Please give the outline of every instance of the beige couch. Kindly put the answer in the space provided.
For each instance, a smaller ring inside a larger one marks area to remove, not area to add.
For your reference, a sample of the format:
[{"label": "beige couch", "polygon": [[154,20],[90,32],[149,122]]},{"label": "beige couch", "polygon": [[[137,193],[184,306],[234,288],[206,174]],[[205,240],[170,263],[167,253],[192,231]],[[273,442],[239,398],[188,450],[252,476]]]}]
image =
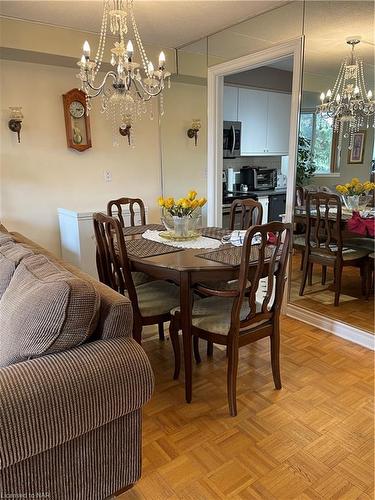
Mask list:
[{"label": "beige couch", "polygon": [[[154,381],[150,364],[142,348],[131,338],[132,326],[132,311],[130,303],[127,299],[68,264],[61,261],[31,241],[16,233],[11,233],[11,237],[37,255],[41,253],[77,277],[83,279],[96,291],[99,298],[98,315],[95,330],[88,340],[73,348],[23,361],[0,368],[0,498],[47,498],[59,500],[101,500],[127,488],[139,479],[141,472],[141,410],[152,394]],[[0,243],[8,238],[2,229],[0,233]],[[8,286],[0,302],[7,298]]]}]

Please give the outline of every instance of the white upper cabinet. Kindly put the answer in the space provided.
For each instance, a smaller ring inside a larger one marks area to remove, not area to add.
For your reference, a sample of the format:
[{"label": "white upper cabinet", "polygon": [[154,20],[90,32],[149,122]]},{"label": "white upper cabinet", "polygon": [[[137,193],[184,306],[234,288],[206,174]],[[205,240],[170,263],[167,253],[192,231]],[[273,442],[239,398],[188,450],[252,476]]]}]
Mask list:
[{"label": "white upper cabinet", "polygon": [[239,89],[236,87],[228,86],[224,86],[223,114],[224,121],[238,121],[238,99]]},{"label": "white upper cabinet", "polygon": [[238,119],[242,122],[241,145],[241,155],[252,154],[262,154],[266,153],[267,127],[268,92],[239,88]]},{"label": "white upper cabinet", "polygon": [[289,146],[290,121],[291,101],[291,95],[279,93],[269,92],[268,95],[268,116],[267,139],[267,143],[266,148],[268,153],[281,153],[288,154]]},{"label": "white upper cabinet", "polygon": [[224,107],[223,112],[225,121],[242,121],[241,146],[241,155],[288,155],[289,147],[290,117],[291,95],[282,93],[224,86]]}]

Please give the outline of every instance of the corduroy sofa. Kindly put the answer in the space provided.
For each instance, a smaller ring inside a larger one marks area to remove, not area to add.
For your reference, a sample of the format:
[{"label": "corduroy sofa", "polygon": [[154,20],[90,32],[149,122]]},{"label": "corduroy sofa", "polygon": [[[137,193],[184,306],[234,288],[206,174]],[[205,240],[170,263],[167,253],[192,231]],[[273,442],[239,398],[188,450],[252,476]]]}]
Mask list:
[{"label": "corduroy sofa", "polygon": [[[55,500],[102,500],[125,490],[138,480],[141,474],[141,435],[142,407],[152,396],[154,381],[151,366],[142,348],[131,338],[132,326],[132,311],[130,301],[70,265],[59,260],[39,246],[17,233],[7,233],[4,227],[0,228],[0,245],[12,239],[26,247],[24,259],[30,254],[44,254],[52,262],[89,284],[99,298],[96,326],[91,336],[79,345],[69,349],[13,363],[0,369],[0,498],[49,498]],[[0,301],[9,300],[10,283]],[[14,265],[20,267],[23,261],[21,256]],[[0,259],[0,270],[4,262]],[[3,317],[8,313],[2,309]],[[24,293],[21,286],[18,293]]]}]

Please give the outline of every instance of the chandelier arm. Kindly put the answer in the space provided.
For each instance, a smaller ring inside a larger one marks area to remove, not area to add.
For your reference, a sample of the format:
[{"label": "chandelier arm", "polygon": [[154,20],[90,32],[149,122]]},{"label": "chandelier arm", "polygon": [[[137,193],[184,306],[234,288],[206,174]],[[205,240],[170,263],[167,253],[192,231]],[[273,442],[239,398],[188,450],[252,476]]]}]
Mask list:
[{"label": "chandelier arm", "polygon": [[109,77],[113,77],[112,78],[114,82],[117,80],[117,76],[115,72],[114,71],[110,71],[106,73],[101,84],[97,87],[96,87],[90,83],[88,79],[87,78],[84,82],[90,89],[94,91],[98,91],[98,94],[95,95],[99,95],[103,89]]},{"label": "chandelier arm", "polygon": [[[143,93],[147,95],[151,98],[151,97],[155,97],[157,96],[163,91],[164,87],[160,84],[157,91],[155,92],[153,92],[147,89],[144,85],[142,81],[137,81],[137,84],[139,84],[143,91]],[[148,98],[147,100],[149,100]]]}]

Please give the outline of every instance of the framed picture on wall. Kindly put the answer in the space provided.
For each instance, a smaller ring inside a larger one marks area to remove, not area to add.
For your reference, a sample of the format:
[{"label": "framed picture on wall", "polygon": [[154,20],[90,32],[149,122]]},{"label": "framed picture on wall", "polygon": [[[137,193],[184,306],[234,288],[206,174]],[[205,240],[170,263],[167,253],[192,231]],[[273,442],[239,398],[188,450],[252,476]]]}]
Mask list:
[{"label": "framed picture on wall", "polygon": [[366,131],[360,131],[354,133],[353,142],[353,147],[348,153],[348,164],[363,164],[366,133]]}]

